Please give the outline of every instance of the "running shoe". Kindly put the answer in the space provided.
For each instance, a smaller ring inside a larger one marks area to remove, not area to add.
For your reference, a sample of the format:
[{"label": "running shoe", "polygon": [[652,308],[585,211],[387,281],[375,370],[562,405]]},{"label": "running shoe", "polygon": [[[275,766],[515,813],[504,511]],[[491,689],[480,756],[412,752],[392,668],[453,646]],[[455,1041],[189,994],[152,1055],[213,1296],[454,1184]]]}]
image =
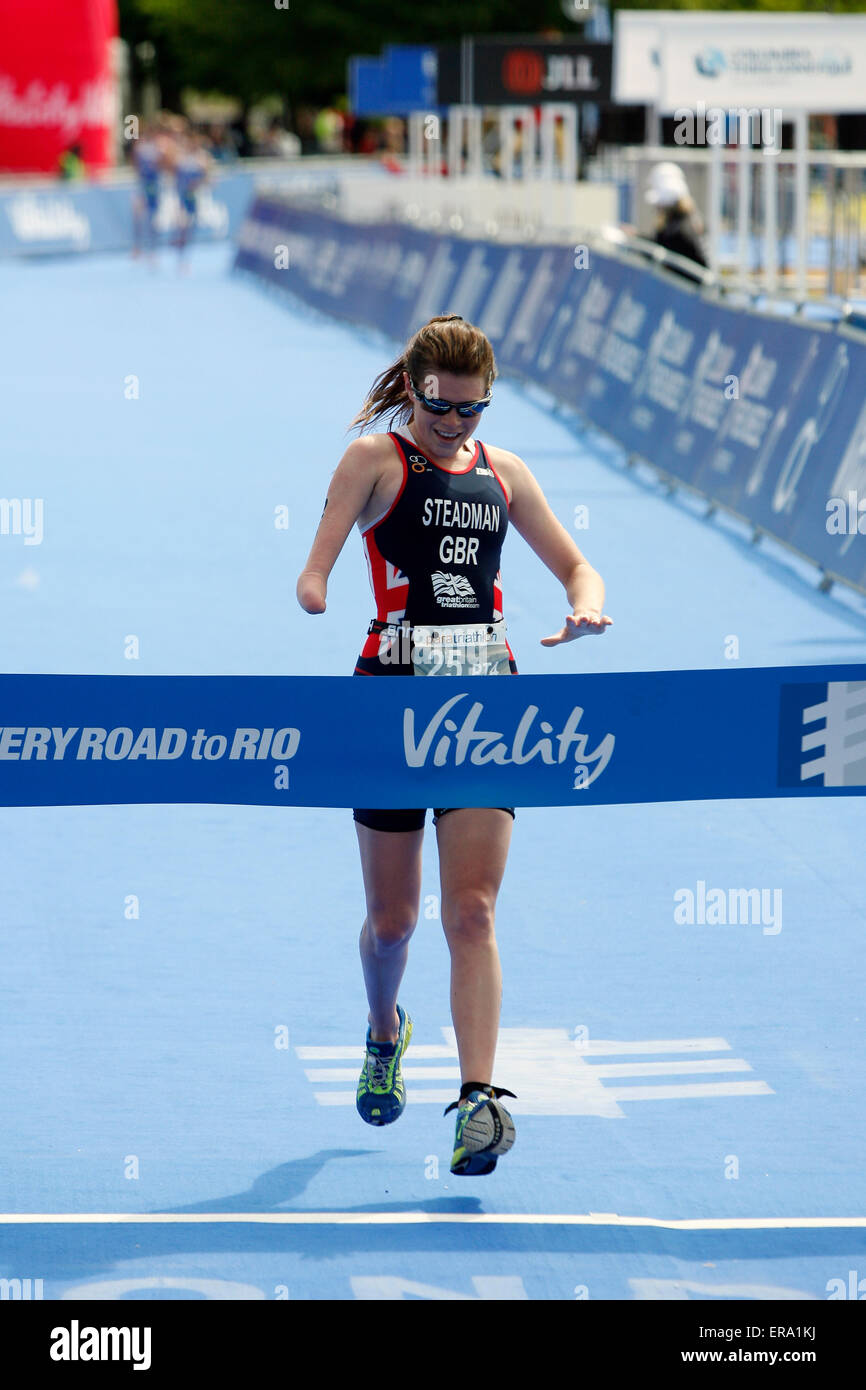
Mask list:
[{"label": "running shoe", "polygon": [[392,1123],[401,1115],[405,1106],[405,1094],[400,1063],[412,1035],[412,1021],[398,1003],[396,1007],[400,1028],[396,1043],[372,1041],[368,1027],[366,1039],[366,1054],[358,1085],[356,1103],[359,1114],[368,1124],[380,1126]]},{"label": "running shoe", "polygon": [[487,1175],[495,1169],[498,1158],[512,1147],[516,1137],[513,1119],[499,1100],[501,1095],[514,1096],[510,1091],[487,1086],[482,1089],[470,1092],[465,1098],[448,1106],[445,1115],[457,1108],[455,1143],[450,1169],[454,1175],[476,1176]]}]

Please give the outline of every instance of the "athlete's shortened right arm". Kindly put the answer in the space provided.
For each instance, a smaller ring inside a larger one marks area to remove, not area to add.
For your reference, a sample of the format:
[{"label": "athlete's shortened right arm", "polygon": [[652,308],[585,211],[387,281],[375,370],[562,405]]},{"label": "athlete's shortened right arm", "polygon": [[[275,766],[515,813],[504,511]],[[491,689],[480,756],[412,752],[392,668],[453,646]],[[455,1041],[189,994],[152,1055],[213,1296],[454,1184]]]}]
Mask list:
[{"label": "athlete's shortened right arm", "polygon": [[352,441],[332,476],[322,517],[306,564],[298,579],[296,591],[300,605],[307,613],[318,614],[326,611],[327,579],[351,530],[366,506],[374,490],[381,471],[380,456],[372,435]]}]

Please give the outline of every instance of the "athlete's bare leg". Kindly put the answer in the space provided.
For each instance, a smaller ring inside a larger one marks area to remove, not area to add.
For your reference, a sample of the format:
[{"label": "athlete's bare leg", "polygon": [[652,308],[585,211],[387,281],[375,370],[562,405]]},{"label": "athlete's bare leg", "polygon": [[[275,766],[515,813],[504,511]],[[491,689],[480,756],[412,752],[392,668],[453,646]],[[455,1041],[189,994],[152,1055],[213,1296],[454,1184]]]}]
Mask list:
[{"label": "athlete's bare leg", "polygon": [[510,843],[513,819],[507,812],[493,808],[451,810],[438,821],[437,832],[439,848],[442,922],[451,955],[451,1007],[459,1054],[462,1080],[491,1083],[501,1007],[502,976],[495,934],[495,906]]},{"label": "athlete's bare leg", "polygon": [[370,1011],[368,1016],[373,1041],[397,1042],[399,1030],[396,1009],[399,988],[408,958],[408,943],[417,923],[420,903],[423,830],[391,832],[373,830],[356,822],[365,888],[367,914],[360,937],[360,951]]}]

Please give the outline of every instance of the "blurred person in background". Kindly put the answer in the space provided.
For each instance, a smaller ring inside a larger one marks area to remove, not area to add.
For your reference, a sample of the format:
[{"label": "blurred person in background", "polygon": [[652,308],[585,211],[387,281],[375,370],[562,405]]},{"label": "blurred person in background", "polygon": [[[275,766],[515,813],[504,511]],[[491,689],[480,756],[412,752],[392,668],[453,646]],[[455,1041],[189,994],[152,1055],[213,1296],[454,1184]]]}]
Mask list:
[{"label": "blurred person in background", "polygon": [[485,170],[497,176],[501,176],[501,143],[499,119],[491,117],[482,120],[482,158]]},{"label": "blurred person in background", "polygon": [[382,164],[389,173],[404,173],[404,159],[406,147],[406,132],[405,123],[400,117],[390,116],[383,121],[382,135],[383,143]]},{"label": "blurred person in background", "polygon": [[321,109],[316,115],[314,121],[314,132],[319,153],[335,154],[343,152],[343,136],[344,122],[341,114],[334,105]]},{"label": "blurred person in background", "polygon": [[185,254],[190,234],[195,225],[197,213],[197,198],[200,189],[209,176],[211,161],[205,147],[205,138],[185,124],[176,130],[172,163],[172,169],[179,202],[179,221],[177,238],[175,242],[179,255],[179,269],[186,269]]},{"label": "blurred person in background", "polygon": [[344,153],[358,153],[359,143],[370,123],[364,118],[359,118],[350,111],[347,106],[339,108],[343,123],[342,134],[342,147]]},{"label": "blurred person in background", "polygon": [[[354,118],[351,113],[347,94],[343,93],[334,100],[332,106],[341,121],[341,150],[345,153],[351,153],[355,147],[351,138],[351,129]],[[375,117],[365,123],[368,128],[371,124],[376,134],[376,149],[380,148],[381,142],[381,131],[382,121],[380,117]]]},{"label": "blurred person in background", "polygon": [[220,163],[233,162],[238,158],[238,146],[234,134],[227,126],[213,123],[208,128],[207,137],[210,156],[215,161]]},{"label": "blurred person in background", "polygon": [[80,144],[73,144],[60,155],[58,162],[58,176],[64,180],[75,180],[84,178],[86,174],[86,168],[82,156],[82,148]]},{"label": "blurred person in background", "polygon": [[156,228],[155,223],[159,201],[161,175],[168,166],[170,156],[169,135],[165,117],[162,115],[142,122],[138,139],[133,142],[131,158],[138,185],[133,197],[133,256],[137,257],[143,250],[148,260],[153,260],[156,247]]},{"label": "blurred person in background", "polygon": [[299,157],[301,153],[301,142],[297,135],[287,130],[278,117],[274,117],[270,122],[261,139],[255,147],[254,152],[257,157],[286,158],[292,158]]},{"label": "blurred person in background", "polygon": [[317,153],[317,143],[315,131],[315,113],[309,106],[299,106],[295,114],[295,128],[301,143],[301,155],[308,155]]},{"label": "blurred person in background", "polygon": [[381,121],[376,119],[359,122],[359,127],[352,145],[352,151],[364,155],[375,154],[383,148],[383,139],[381,125]]},{"label": "blurred person in background", "polygon": [[247,126],[247,117],[241,113],[222,128],[222,134],[228,148],[230,159],[243,159],[253,155],[253,142]]},{"label": "blurred person in background", "polygon": [[689,259],[704,267],[708,264],[701,240],[704,228],[690,193],[685,177],[679,167],[672,163],[659,163],[652,168],[645,197],[648,203],[657,209],[658,214],[653,240],[667,250]]}]

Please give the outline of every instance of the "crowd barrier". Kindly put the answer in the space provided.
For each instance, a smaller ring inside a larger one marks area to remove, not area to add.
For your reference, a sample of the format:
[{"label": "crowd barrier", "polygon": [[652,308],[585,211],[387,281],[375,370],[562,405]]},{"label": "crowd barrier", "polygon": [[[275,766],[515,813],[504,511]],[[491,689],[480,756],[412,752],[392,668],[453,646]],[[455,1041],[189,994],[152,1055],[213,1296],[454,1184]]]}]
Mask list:
[{"label": "crowd barrier", "polygon": [[212,677],[0,676],[0,806],[172,803],[364,807],[569,805],[862,794],[866,791],[866,665],[467,679],[315,677]]},{"label": "crowd barrier", "polygon": [[[137,183],[129,172],[121,172],[100,182],[72,182],[40,179],[0,183],[0,258],[17,256],[64,255],[86,252],[110,252],[130,249],[133,242],[132,202]],[[211,180],[200,189],[194,240],[213,241],[235,236],[259,182],[305,191],[338,189],[337,171],[333,162],[315,167],[317,161],[282,162],[254,160],[216,170]],[[176,190],[167,179],[163,182],[155,222],[158,241],[166,242],[179,227],[180,206]]]},{"label": "crowd barrier", "polygon": [[492,341],[501,369],[545,388],[553,398],[607,432],[629,451],[812,560],[829,577],[866,590],[866,336],[845,322],[808,321],[726,303],[717,293],[598,245],[509,245],[384,223],[359,226],[283,197],[259,196],[240,228],[235,266],[333,316],[374,327],[402,341],[434,313],[457,312],[481,327]]}]

